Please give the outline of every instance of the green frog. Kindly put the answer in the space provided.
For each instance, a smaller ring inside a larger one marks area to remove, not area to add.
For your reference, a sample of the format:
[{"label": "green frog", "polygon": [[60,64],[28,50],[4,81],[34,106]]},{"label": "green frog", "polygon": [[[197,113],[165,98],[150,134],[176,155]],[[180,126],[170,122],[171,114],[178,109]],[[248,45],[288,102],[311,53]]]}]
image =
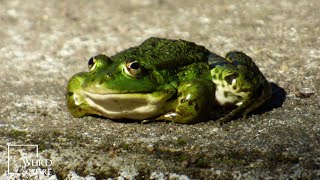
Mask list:
[{"label": "green frog", "polygon": [[101,116],[115,120],[122,119],[126,120],[153,121],[170,121],[178,123],[190,124],[209,120],[213,114],[219,118],[218,122],[225,123],[238,116],[246,115],[271,97],[271,89],[269,83],[249,56],[241,52],[236,51],[228,52],[225,58],[209,51],[203,46],[183,40],[173,40],[161,38],[151,37],[138,46],[130,48],[109,57],[102,54],[90,58],[88,62],[89,72],[81,72],[73,76],[68,82],[67,95],[67,105],[69,110],[74,117],[81,117],[89,115]]}]

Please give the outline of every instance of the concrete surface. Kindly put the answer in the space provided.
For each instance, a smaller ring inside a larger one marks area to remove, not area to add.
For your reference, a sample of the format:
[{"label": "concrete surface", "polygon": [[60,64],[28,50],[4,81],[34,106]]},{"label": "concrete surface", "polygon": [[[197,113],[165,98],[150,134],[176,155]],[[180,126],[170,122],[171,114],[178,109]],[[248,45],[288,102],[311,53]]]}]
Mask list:
[{"label": "concrete surface", "polygon": [[[319,121],[320,95],[320,20],[319,15],[320,1],[316,0],[301,1],[297,0],[248,0],[242,1],[202,0],[198,1],[188,0],[171,1],[167,0],[100,0],[38,1],[0,0],[0,63],[1,71],[0,96],[0,178],[8,179],[7,169],[8,153],[7,145],[38,145],[40,158],[52,160],[50,179],[80,178],[93,179],[111,178],[128,179],[253,179],[261,178],[274,179],[315,179],[320,177],[320,125]],[[137,45],[150,36],[185,39],[205,46],[212,51],[222,55],[233,49],[244,51],[252,57],[270,82],[274,83],[275,95],[262,112],[221,126],[213,121],[191,125],[184,125],[169,123],[117,123],[109,120],[92,117],[77,119],[70,116],[65,105],[65,91],[68,79],[77,72],[87,70],[87,59],[101,52],[110,55],[131,46]],[[23,174],[10,174],[11,178],[22,178],[28,176]],[[31,178],[49,178],[40,175]],[[35,151],[27,150],[31,155]]]}]

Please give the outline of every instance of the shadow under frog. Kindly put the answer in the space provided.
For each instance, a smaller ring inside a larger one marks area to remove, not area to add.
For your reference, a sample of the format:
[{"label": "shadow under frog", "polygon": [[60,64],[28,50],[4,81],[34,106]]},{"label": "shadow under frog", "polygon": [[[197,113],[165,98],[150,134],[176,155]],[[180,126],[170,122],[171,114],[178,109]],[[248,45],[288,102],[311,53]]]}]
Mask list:
[{"label": "shadow under frog", "polygon": [[270,99],[268,100],[258,108],[252,111],[252,113],[250,113],[250,115],[255,114],[259,114],[259,115],[272,110],[276,108],[281,107],[286,98],[287,93],[286,92],[283,88],[280,87],[276,84],[272,82],[270,82],[270,83],[272,90],[272,95]]}]

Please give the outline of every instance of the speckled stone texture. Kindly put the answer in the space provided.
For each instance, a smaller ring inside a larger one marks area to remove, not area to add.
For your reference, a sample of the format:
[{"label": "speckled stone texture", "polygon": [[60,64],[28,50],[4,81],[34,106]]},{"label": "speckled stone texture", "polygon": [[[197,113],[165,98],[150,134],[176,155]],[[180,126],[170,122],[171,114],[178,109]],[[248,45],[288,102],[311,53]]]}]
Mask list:
[{"label": "speckled stone texture", "polygon": [[[82,178],[92,179],[113,178],[140,179],[251,179],[263,178],[270,179],[295,179],[300,178],[315,179],[320,177],[320,94],[320,20],[319,15],[320,1],[316,0],[244,0],[238,1],[204,0],[197,1],[189,0],[170,1],[166,0],[115,0],[101,1],[72,0],[40,1],[0,0],[0,78],[0,179],[7,179],[7,145],[24,144],[35,144],[39,146],[39,157],[53,160],[51,179]],[[101,53],[112,55],[119,51],[138,44],[150,36],[189,40],[205,46],[210,50],[221,55],[231,50],[241,50],[251,56],[269,81],[273,83],[274,96],[265,106],[265,108],[246,118],[241,118],[222,126],[212,121],[191,125],[183,125],[163,122],[146,124],[117,122],[93,117],[75,119],[68,113],[65,103],[65,92],[68,79],[74,74],[81,71],[87,71],[87,61],[91,56]],[[34,178],[48,179],[42,175]],[[10,175],[17,178],[25,175]]]}]

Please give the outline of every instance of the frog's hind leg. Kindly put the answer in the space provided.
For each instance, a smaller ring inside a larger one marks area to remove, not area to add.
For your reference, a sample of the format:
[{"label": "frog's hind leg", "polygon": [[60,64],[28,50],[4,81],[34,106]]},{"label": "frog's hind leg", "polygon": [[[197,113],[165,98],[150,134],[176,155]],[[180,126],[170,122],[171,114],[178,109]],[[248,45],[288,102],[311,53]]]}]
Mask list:
[{"label": "frog's hind leg", "polygon": [[217,120],[218,123],[220,124],[224,124],[231,121],[236,118],[242,115],[244,116],[242,117],[247,117],[247,115],[255,109],[257,108],[267,101],[272,95],[271,87],[268,82],[265,83],[267,83],[266,87],[260,89],[260,92],[255,92],[260,94],[258,98],[247,98],[250,100],[245,101],[240,105],[225,116]]},{"label": "frog's hind leg", "polygon": [[234,109],[225,116],[218,119],[217,122],[221,125],[229,122],[237,118],[242,116],[243,114],[243,118],[244,116],[245,118],[250,111],[248,111],[247,107],[249,106],[251,106],[249,105],[253,103],[253,101],[248,101],[244,104],[243,104],[240,106]]}]

